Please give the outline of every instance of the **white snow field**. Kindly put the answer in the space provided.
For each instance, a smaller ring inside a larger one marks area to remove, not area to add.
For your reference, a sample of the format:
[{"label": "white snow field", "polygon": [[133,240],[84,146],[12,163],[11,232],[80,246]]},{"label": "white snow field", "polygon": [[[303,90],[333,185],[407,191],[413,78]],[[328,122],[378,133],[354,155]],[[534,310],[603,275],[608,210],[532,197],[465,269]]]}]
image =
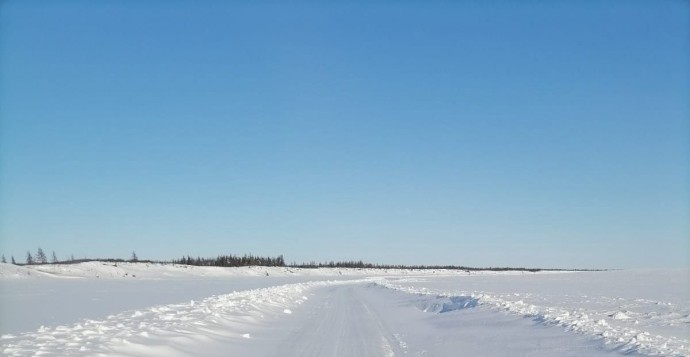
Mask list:
[{"label": "white snow field", "polygon": [[0,263],[0,354],[7,356],[191,356],[613,356],[617,355],[690,356],[690,270],[680,270],[541,273],[427,270],[305,269],[252,267],[244,268],[217,268],[151,264],[90,262],[72,265],[49,265],[22,267]]}]

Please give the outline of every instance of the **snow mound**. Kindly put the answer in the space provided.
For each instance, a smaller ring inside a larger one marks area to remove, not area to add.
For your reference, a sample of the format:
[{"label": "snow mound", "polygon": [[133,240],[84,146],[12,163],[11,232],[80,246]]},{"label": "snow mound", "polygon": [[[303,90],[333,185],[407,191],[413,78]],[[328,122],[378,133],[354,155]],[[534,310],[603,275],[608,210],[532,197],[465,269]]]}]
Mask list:
[{"label": "snow mound", "polygon": [[416,300],[414,304],[416,307],[424,312],[439,313],[446,313],[476,307],[478,304],[478,300],[469,296],[434,296],[430,297],[422,297]]},{"label": "snow mound", "polygon": [[205,267],[171,264],[132,262],[115,262],[94,261],[74,264],[49,264],[26,266],[27,269],[51,274],[55,276],[68,277],[106,279],[144,279],[148,280],[173,279],[179,279],[199,277],[239,277],[243,276],[250,277],[271,275],[276,276],[286,276],[294,274],[286,268],[272,267],[243,267],[237,268]]},{"label": "snow mound", "polygon": [[41,271],[22,266],[4,263],[0,263],[0,279],[33,279],[50,278],[55,276]]},{"label": "snow mound", "polygon": [[[348,268],[316,268],[272,267],[253,266],[243,267],[212,267],[171,264],[135,262],[120,262],[93,261],[73,264],[47,264],[23,266],[4,264],[0,267],[0,278],[20,278],[40,276],[51,277],[64,277],[98,279],[139,279],[150,280],[173,279],[184,279],[200,277],[255,277],[270,276],[274,277],[293,276],[351,276],[355,277],[378,276],[465,276],[470,274],[462,270],[426,269],[422,270],[408,269],[370,269]],[[472,275],[494,274],[521,274],[525,272],[473,272]]]},{"label": "snow mound", "polygon": [[618,311],[620,312],[616,312],[610,315],[609,315],[612,319],[617,320],[628,320],[632,318],[625,313],[623,312]]}]

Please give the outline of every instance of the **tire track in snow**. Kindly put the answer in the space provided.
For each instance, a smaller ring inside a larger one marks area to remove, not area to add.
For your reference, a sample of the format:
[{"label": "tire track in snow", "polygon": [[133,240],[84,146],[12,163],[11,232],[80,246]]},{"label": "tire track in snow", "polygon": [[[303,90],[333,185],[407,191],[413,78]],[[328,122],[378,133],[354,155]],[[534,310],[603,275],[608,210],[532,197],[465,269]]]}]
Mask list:
[{"label": "tire track in snow", "polygon": [[320,289],[316,295],[317,301],[310,301],[316,305],[310,310],[312,314],[292,329],[285,340],[277,349],[276,355],[299,356],[377,356],[393,357],[406,354],[405,350],[389,340],[395,336],[387,327],[385,323],[367,303],[366,299],[359,294],[360,285],[350,285],[346,286],[334,286]]}]

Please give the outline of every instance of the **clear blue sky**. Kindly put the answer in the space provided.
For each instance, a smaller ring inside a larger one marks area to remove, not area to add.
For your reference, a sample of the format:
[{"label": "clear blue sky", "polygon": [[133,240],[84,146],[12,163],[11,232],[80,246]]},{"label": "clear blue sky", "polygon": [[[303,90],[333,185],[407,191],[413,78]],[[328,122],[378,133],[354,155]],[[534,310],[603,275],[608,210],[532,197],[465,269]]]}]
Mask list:
[{"label": "clear blue sky", "polygon": [[128,257],[134,249],[140,258],[167,259],[186,254],[208,256],[224,253],[284,254],[287,261],[358,259],[380,263],[461,264],[476,266],[608,267],[686,267],[690,265],[690,134],[689,6],[687,1],[428,2],[294,2],[290,4],[242,2],[128,1],[3,1],[0,10],[0,253],[23,262],[27,250],[55,250],[59,257]]}]

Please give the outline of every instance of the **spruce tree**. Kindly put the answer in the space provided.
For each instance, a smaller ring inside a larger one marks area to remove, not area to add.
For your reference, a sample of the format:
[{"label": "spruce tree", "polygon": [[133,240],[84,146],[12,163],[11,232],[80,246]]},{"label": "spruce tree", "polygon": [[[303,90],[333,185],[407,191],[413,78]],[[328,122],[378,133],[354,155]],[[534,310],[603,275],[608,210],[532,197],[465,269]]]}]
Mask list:
[{"label": "spruce tree", "polygon": [[7,263],[6,259],[4,255],[5,254],[3,254],[0,261],[3,263]]},{"label": "spruce tree", "polygon": [[47,263],[47,258],[45,254],[42,249],[42,248],[39,247],[37,251],[36,258],[36,263],[40,264],[44,264]]},{"label": "spruce tree", "polygon": [[58,259],[54,250],[52,253],[52,256],[51,263],[57,263],[58,261]]},{"label": "spruce tree", "polygon": [[28,265],[34,264],[34,260],[32,255],[31,255],[30,251],[27,251],[26,262],[27,266]]},{"label": "spruce tree", "polygon": [[131,260],[133,262],[137,262],[138,260],[138,258],[135,252],[133,250]]},{"label": "spruce tree", "polygon": [[16,262],[13,256],[11,256],[11,263],[14,265],[16,265]]}]

